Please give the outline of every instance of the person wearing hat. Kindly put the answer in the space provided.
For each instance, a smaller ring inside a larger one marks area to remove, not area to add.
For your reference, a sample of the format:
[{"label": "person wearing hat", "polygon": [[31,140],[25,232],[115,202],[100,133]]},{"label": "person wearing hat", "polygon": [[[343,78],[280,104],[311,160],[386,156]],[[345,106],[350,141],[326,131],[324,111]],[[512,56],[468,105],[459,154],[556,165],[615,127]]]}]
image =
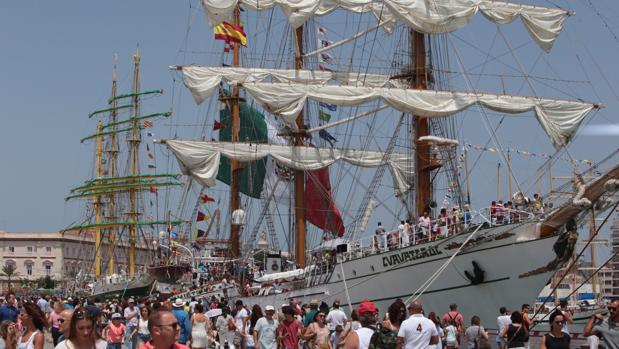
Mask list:
[{"label": "person wearing hat", "polygon": [[344,345],[344,349],[368,349],[372,335],[374,334],[377,321],[376,317],[378,310],[375,304],[367,299],[364,299],[360,304],[358,308],[359,320],[362,327],[350,333],[346,338]]},{"label": "person wearing hat", "polygon": [[273,318],[275,312],[275,308],[271,305],[267,305],[265,308],[265,316],[260,318],[256,323],[254,328],[253,335],[254,340],[256,349],[277,349],[277,329],[279,324],[277,320]]},{"label": "person wearing hat", "polygon": [[340,300],[336,299],[333,304],[331,309],[327,315],[326,320],[329,326],[329,329],[332,335],[336,328],[339,324],[343,329],[344,328],[348,320],[345,312],[340,309]]},{"label": "person wearing hat", "polygon": [[316,299],[312,299],[309,304],[310,307],[309,311],[305,314],[303,322],[305,328],[307,328],[313,321],[316,314],[319,310],[318,308],[319,306],[319,301]]},{"label": "person wearing hat", "polygon": [[124,341],[126,327],[121,322],[122,317],[120,313],[114,313],[111,317],[111,323],[107,325],[103,331],[103,337],[107,340],[108,345],[108,349],[121,349]]},{"label": "person wearing hat", "polygon": [[177,298],[172,305],[173,306],[172,313],[176,318],[180,327],[180,336],[177,343],[186,344],[189,339],[191,335],[190,330],[191,329],[190,325],[190,321],[189,317],[187,313],[184,309],[185,304],[181,298]]},{"label": "person wearing hat", "polygon": [[410,317],[402,323],[398,332],[398,336],[397,340],[398,344],[398,348],[411,349],[419,349],[426,348],[430,345],[434,345],[438,343],[438,333],[435,324],[428,318],[424,317],[422,304],[418,299],[408,306]]},{"label": "person wearing hat", "polygon": [[137,327],[138,324],[139,310],[135,305],[135,302],[133,298],[128,298],[128,306],[124,310],[123,314],[126,321],[125,345],[125,349],[135,349],[137,344],[137,337],[131,335]]}]

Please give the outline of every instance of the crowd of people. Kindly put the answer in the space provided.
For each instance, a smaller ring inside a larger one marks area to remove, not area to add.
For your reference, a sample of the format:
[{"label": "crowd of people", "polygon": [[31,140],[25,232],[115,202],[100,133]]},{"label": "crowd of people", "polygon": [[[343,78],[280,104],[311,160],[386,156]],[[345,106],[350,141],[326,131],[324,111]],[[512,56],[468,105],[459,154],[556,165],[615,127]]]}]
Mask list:
[{"label": "crowd of people", "polygon": [[[115,299],[105,303],[97,299],[66,299],[47,297],[18,299],[10,293],[0,306],[0,349],[43,349],[47,341],[52,341],[56,349],[179,349],[233,348],[254,349],[401,349],[487,349],[491,348],[490,338],[478,316],[471,316],[468,327],[456,304],[452,304],[442,317],[433,312],[426,313],[421,302],[417,300],[407,305],[398,299],[383,313],[369,300],[362,301],[351,313],[350,317],[341,309],[339,299],[330,306],[317,300],[302,305],[293,299],[279,307],[254,305],[250,307],[239,300],[230,305],[226,299],[162,300],[142,299],[137,302],[132,298],[121,300]],[[528,348],[529,330],[533,323],[529,314],[529,306],[524,304],[519,312],[501,308],[497,321],[496,347],[500,349]],[[608,305],[609,316],[594,315],[585,328],[585,335],[595,335],[607,349],[619,349],[619,299]],[[550,331],[542,337],[540,349],[570,349],[569,325],[573,317],[564,307],[549,314]]]}]

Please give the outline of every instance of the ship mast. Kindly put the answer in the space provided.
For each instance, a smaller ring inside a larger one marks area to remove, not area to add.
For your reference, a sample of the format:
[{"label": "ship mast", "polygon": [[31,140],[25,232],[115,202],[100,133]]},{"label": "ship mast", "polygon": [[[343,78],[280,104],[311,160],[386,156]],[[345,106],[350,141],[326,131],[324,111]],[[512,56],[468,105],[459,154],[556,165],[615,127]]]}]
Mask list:
[{"label": "ship mast", "polygon": [[[95,277],[98,279],[101,275],[101,246],[102,236],[101,228],[97,226],[95,229]],[[96,174],[97,178],[102,178],[102,142],[103,136],[101,135],[103,126],[100,120],[97,124],[97,134],[98,132],[97,140],[96,163]],[[101,196],[98,195],[93,198],[93,203],[95,210],[95,220],[96,224],[100,224],[102,221],[102,205]]]},{"label": "ship mast", "polygon": [[[118,115],[117,106],[118,108],[117,91],[117,72],[116,64],[114,64],[111,97],[110,123],[112,124],[112,132],[110,136],[110,148],[108,152],[109,162],[109,167],[108,176],[113,179],[116,175],[116,164],[118,152],[116,147],[117,145],[116,131],[117,129],[116,124]],[[116,231],[114,226],[110,226],[108,232],[108,276],[114,274],[115,262],[114,258],[115,236]],[[114,193],[110,193],[108,196],[108,217],[105,218],[109,221],[114,221],[117,219],[116,212],[116,198]]]},{"label": "ship mast", "polygon": [[[230,214],[234,213],[234,211],[240,208],[240,173],[242,170],[242,166],[238,160],[230,160],[230,172],[231,176],[230,185]],[[233,87],[231,100],[232,104],[232,121],[231,140],[233,143],[239,141],[240,119],[240,114],[239,99],[240,87],[238,84]],[[230,237],[230,242],[231,256],[237,259],[240,255],[240,229],[241,225],[235,224],[231,224]],[[234,41],[233,46],[233,66],[237,67],[240,66],[240,43]],[[233,25],[240,27],[240,9],[238,4],[234,11]]]},{"label": "ship mast", "polygon": [[[301,170],[294,171],[295,219],[295,255],[297,267],[304,268],[306,264],[305,258],[306,232],[305,209],[305,198],[304,193],[305,173]],[[295,29],[295,37],[297,48],[297,55],[295,58],[295,70],[299,70],[303,69],[303,25]],[[302,109],[296,119],[296,123],[298,131],[294,136],[294,146],[303,146],[304,114]]]},{"label": "ship mast", "polygon": [[[416,187],[415,196],[415,204],[416,212],[418,217],[422,216],[424,211],[429,211],[429,204],[432,198],[431,177],[431,173],[430,146],[427,142],[419,142],[418,138],[429,135],[429,123],[427,118],[415,114],[413,117],[413,141],[415,152],[415,183]],[[426,62],[425,35],[410,28],[411,59],[413,64],[412,85],[414,89],[427,89],[426,70]]]},{"label": "ship mast", "polygon": [[[133,116],[131,124],[132,126],[132,133],[130,141],[130,152],[131,174],[134,179],[130,181],[135,183],[135,178],[139,173],[138,164],[138,154],[140,139],[140,130],[138,122],[140,113],[139,108],[139,69],[140,57],[137,49],[133,56],[134,62],[133,91]],[[130,223],[129,228],[129,276],[134,278],[135,274],[136,223],[138,222],[137,201],[137,194],[134,188],[129,188],[130,210],[128,213]]]}]

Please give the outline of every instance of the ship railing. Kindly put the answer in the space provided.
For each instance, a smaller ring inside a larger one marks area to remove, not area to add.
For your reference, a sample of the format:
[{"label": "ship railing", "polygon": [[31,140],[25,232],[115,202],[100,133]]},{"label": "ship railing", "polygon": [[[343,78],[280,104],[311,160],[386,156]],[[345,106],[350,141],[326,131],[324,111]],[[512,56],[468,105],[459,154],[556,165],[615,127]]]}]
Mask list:
[{"label": "ship railing", "polygon": [[339,253],[338,257],[344,261],[363,257],[374,254],[386,252],[445,238],[456,235],[469,232],[481,225],[494,226],[522,223],[538,219],[532,212],[513,209],[503,209],[504,215],[497,215],[495,210],[489,207],[476,211],[465,211],[466,217],[459,217],[455,219],[451,217],[438,218],[430,221],[430,224],[419,224],[412,226],[406,235],[401,235],[397,229],[387,231],[382,234],[376,234],[348,242],[346,252]]}]

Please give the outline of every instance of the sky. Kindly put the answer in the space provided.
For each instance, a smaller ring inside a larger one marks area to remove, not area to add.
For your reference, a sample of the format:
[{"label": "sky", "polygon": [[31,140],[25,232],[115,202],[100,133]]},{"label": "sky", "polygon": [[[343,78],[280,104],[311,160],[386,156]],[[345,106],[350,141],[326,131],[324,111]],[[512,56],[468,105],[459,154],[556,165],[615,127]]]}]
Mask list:
[{"label": "sky", "polygon": [[[68,207],[64,200],[70,189],[79,185],[92,172],[92,148],[79,142],[81,138],[94,133],[95,125],[87,116],[89,112],[103,108],[110,93],[112,66],[117,56],[119,83],[127,90],[130,85],[131,56],[138,46],[142,59],[142,85],[144,89],[163,88],[166,93],[159,99],[146,101],[150,111],[166,111],[171,109],[188,124],[197,124],[202,112],[180,86],[177,76],[167,68],[174,64],[204,63],[200,52],[221,51],[222,44],[214,42],[198,1],[127,0],[91,1],[65,0],[49,1],[0,1],[0,145],[0,231],[57,231],[77,220],[79,212]],[[569,96],[602,102],[606,106],[587,122],[602,129],[609,123],[617,127],[619,66],[615,63],[619,54],[619,24],[614,19],[619,18],[619,2],[612,0],[539,1],[535,4],[551,7],[555,4],[575,11],[576,15],[569,19],[551,54],[544,54],[532,44],[520,22],[498,28],[478,15],[468,28],[449,36],[448,43],[458,49],[451,59],[455,62],[462,58],[465,69],[489,75],[506,63],[508,73],[523,64],[532,75],[547,76],[556,80],[536,80],[536,93],[565,98]],[[530,151],[551,153],[552,149],[539,128],[509,119],[496,133],[506,141],[502,145]],[[599,160],[618,147],[617,136],[583,134],[569,148],[575,159]],[[496,196],[496,169],[498,158],[482,153],[487,165],[480,165],[472,186],[476,191],[475,201],[480,205]],[[460,125],[467,134],[465,141],[475,144],[486,144],[488,133],[479,118],[465,113]],[[511,93],[532,94],[524,79],[510,85],[495,76],[479,85],[489,90],[504,89]],[[523,176],[522,185],[535,189],[531,178],[540,162],[530,158],[514,159],[517,174]],[[337,13],[318,20],[328,28],[335,28],[334,38],[350,18]],[[502,52],[503,56],[484,67],[479,66],[488,50]],[[154,130],[157,134],[170,136],[171,132],[163,121]],[[511,43],[515,56],[506,43],[501,43],[502,37],[514,33],[515,38]],[[200,133],[197,128],[188,132],[193,139]],[[452,70],[463,69],[454,64]]]}]

